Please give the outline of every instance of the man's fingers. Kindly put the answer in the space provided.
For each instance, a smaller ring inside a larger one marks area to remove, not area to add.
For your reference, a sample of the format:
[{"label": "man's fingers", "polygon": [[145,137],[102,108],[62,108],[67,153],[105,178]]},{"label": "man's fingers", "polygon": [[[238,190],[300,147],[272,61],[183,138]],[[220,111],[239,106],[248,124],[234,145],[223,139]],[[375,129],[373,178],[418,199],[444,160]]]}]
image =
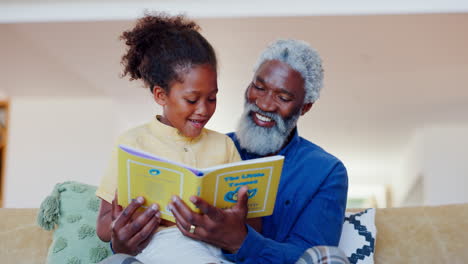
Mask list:
[{"label": "man's fingers", "polygon": [[[139,252],[140,252],[145,249],[151,240],[155,233],[154,231],[145,239],[147,240],[142,241],[138,246],[138,248]],[[156,223],[152,230],[156,230],[159,227],[160,219],[156,219]]]},{"label": "man's fingers", "polygon": [[190,201],[195,205],[206,215],[211,219],[216,222],[222,220],[223,218],[223,211],[213,206],[202,199],[198,197],[194,196],[192,196],[191,198],[190,196]]},{"label": "man's fingers", "polygon": [[[159,227],[159,224],[161,220],[160,218],[160,214],[154,212],[160,212],[158,211],[150,210],[148,209],[145,213],[138,217],[143,217],[146,221],[142,228],[137,232],[133,235],[133,236],[129,241],[129,245],[138,245],[135,247],[140,250],[144,249],[146,246],[145,244],[149,238],[153,235],[155,230]],[[148,218],[144,215],[148,215],[149,218]],[[150,212],[148,214],[148,211],[152,211]]]},{"label": "man's fingers", "polygon": [[171,211],[176,220],[176,224],[180,231],[185,235],[193,238],[194,237],[193,234],[190,234],[190,228],[192,224],[193,223],[188,222],[179,212],[176,208],[173,207],[173,209]]},{"label": "man's fingers", "polygon": [[139,198],[133,200],[117,217],[113,224],[113,229],[115,230],[119,230],[127,224],[127,223],[135,212],[144,202],[144,198],[142,197],[137,197]]},{"label": "man's fingers", "polygon": [[239,210],[244,214],[246,215],[248,212],[248,186],[244,186],[238,190],[238,199],[235,207]]},{"label": "man's fingers", "polygon": [[201,223],[200,219],[200,215],[192,211],[179,197],[175,196],[174,195],[173,200],[170,204],[172,208],[171,212],[172,212],[177,221],[181,223],[186,230],[189,230],[190,226],[193,225],[200,225]]},{"label": "man's fingers", "polygon": [[149,221],[159,212],[159,206],[156,204],[152,204],[151,206],[146,209],[144,213],[140,214],[137,218],[133,217],[134,218],[130,221],[128,223],[124,229],[128,229],[130,230],[129,234],[133,234],[137,233],[146,226]]},{"label": "man's fingers", "polygon": [[118,217],[123,210],[122,205],[121,207],[118,203],[118,194],[116,190],[114,198],[112,201],[111,213],[111,217],[113,221]]},{"label": "man's fingers", "polygon": [[183,235],[184,235],[191,238],[196,238],[196,234],[190,232],[190,228],[187,229],[184,225],[183,223],[182,225],[182,221],[177,220],[176,223],[176,225]]},{"label": "man's fingers", "polygon": [[238,190],[238,198],[237,205],[245,205],[246,207],[248,200],[248,186],[244,186]]},{"label": "man's fingers", "polygon": [[119,212],[118,211],[117,213],[118,209],[116,206],[118,205],[118,202],[117,191],[114,196],[114,199],[112,200],[111,213],[111,217],[113,222],[117,217]]}]

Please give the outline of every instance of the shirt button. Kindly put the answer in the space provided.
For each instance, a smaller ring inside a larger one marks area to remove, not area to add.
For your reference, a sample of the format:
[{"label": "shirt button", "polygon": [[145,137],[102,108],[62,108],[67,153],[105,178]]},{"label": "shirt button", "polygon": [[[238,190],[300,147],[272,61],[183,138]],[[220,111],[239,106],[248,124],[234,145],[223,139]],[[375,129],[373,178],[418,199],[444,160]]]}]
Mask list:
[{"label": "shirt button", "polygon": [[187,152],[188,152],[188,148],[186,147],[184,147],[184,151]]}]

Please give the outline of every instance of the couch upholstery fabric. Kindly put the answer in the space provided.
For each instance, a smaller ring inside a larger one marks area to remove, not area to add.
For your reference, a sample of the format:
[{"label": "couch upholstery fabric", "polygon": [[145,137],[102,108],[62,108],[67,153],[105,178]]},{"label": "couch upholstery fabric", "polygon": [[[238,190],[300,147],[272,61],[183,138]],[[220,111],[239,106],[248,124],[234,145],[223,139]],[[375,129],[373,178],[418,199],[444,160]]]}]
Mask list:
[{"label": "couch upholstery fabric", "polygon": [[468,204],[461,204],[459,205],[451,205],[431,207],[417,207],[378,209],[376,215],[377,237],[375,253],[375,263],[468,263]]},{"label": "couch upholstery fabric", "polygon": [[1,263],[22,264],[45,263],[48,249],[52,241],[52,232],[44,231],[37,225],[36,220],[38,209],[2,209],[0,211],[0,255]]},{"label": "couch upholstery fabric", "polygon": [[[377,209],[376,214],[377,238],[374,258],[376,264],[407,263],[468,263],[468,204],[428,207],[417,207]],[[45,263],[48,248],[52,240],[52,232],[44,231],[36,225],[36,217],[38,209],[2,209],[0,211],[0,258],[2,264],[26,264]]]}]

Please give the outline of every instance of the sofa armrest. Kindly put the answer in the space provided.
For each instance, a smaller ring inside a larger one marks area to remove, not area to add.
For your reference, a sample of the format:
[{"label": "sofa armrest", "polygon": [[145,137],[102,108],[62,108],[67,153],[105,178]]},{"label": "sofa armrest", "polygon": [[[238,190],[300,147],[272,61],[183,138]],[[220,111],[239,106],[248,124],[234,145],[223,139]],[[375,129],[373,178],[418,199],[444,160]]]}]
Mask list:
[{"label": "sofa armrest", "polygon": [[36,223],[36,216],[39,209],[24,209],[0,208],[0,257],[2,263],[45,263],[48,250],[52,240],[52,232],[42,230]]}]

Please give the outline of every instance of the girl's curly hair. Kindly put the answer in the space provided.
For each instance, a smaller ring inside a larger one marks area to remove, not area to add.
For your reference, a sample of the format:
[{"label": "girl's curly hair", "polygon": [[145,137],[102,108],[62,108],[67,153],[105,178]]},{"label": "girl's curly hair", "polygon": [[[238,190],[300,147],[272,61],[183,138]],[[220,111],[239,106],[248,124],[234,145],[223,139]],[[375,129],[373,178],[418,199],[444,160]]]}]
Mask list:
[{"label": "girl's curly hair", "polygon": [[214,50],[207,40],[199,33],[200,27],[194,22],[189,20],[182,15],[176,16],[172,16],[162,13],[146,13],[144,17],[139,19],[133,29],[123,32],[119,39],[124,40],[127,47],[127,52],[122,56],[121,63],[124,67],[122,77],[129,75],[131,80],[136,80],[141,79],[144,83],[152,92],[155,85],[158,85],[168,92],[170,86],[173,81],[183,81],[180,73],[194,66],[205,64],[212,66],[215,72],[217,68],[217,62]]}]

